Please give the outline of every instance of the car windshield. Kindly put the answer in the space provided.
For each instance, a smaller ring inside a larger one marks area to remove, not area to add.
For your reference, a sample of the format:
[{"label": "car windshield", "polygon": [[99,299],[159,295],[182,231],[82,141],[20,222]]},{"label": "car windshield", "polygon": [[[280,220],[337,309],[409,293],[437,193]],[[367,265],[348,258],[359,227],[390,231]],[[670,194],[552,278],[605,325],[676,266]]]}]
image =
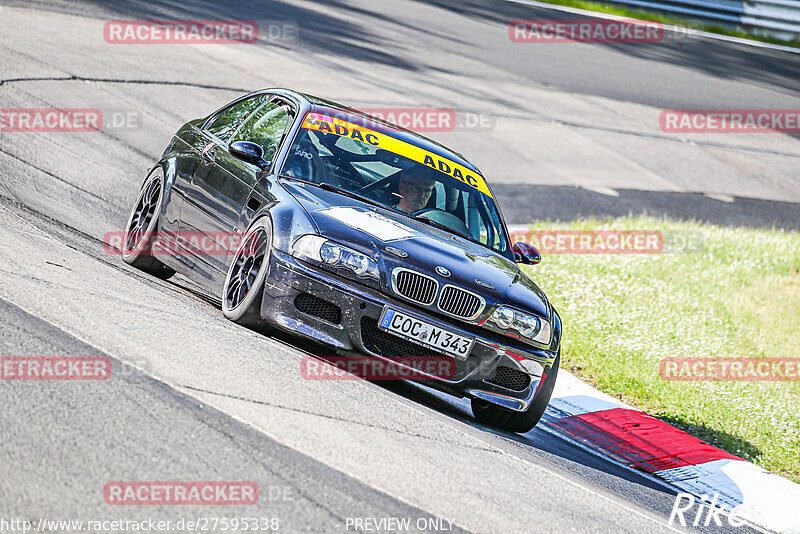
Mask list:
[{"label": "car windshield", "polygon": [[449,159],[389,135],[385,126],[372,125],[368,127],[313,112],[306,116],[294,140],[280,174],[319,184],[326,184],[366,198],[387,208],[400,211],[501,252],[507,252],[508,243],[498,211],[482,175]]}]

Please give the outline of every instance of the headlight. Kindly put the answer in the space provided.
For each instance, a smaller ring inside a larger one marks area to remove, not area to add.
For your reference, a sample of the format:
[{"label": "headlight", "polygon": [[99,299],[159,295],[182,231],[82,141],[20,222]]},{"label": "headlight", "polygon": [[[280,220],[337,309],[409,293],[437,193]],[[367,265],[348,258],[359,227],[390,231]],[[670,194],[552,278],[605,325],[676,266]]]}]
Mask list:
[{"label": "headlight", "polygon": [[502,329],[509,329],[514,322],[514,311],[509,308],[500,306],[495,312],[492,317],[493,321]]},{"label": "headlight", "polygon": [[348,269],[358,276],[380,279],[380,274],[377,264],[373,258],[317,235],[304,235],[295,242],[292,248],[292,255],[335,267]]},{"label": "headlight", "polygon": [[343,249],[338,244],[328,241],[324,241],[319,248],[319,255],[322,261],[328,264],[335,265],[340,264],[343,254]]},{"label": "headlight", "polygon": [[550,326],[549,322],[534,315],[526,313],[504,306],[499,306],[490,318],[501,330],[516,330],[521,336],[543,344],[549,343],[550,339]]},{"label": "headlight", "polygon": [[540,321],[537,317],[523,314],[515,314],[515,320],[513,326],[524,336],[530,338],[534,337],[540,329],[541,325]]}]

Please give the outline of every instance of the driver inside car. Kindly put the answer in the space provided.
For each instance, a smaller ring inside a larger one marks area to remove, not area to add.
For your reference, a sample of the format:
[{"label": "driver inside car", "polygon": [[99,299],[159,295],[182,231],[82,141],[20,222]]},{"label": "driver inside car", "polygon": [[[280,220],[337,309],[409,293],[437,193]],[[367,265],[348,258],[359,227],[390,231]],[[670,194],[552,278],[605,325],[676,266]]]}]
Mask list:
[{"label": "driver inside car", "polygon": [[422,174],[417,170],[408,170],[404,171],[398,183],[398,192],[402,197],[396,207],[401,210],[407,213],[413,213],[422,209],[426,206],[431,196],[436,181]]}]

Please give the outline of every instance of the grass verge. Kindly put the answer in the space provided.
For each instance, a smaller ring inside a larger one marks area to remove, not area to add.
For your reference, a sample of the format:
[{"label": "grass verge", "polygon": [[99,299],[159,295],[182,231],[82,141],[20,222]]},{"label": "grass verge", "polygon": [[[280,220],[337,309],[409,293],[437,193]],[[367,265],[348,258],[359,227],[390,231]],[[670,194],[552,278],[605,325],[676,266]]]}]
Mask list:
[{"label": "grass verge", "polygon": [[701,22],[696,19],[687,18],[651,11],[631,8],[623,5],[605,2],[595,2],[583,0],[536,0],[545,3],[621,16],[636,19],[657,22],[667,25],[686,28],[773,44],[791,47],[800,48],[800,39],[785,40],[717,25]]},{"label": "grass verge", "polygon": [[674,237],[691,236],[697,247],[684,253],[594,255],[546,254],[539,265],[525,268],[560,312],[564,327],[562,358],[565,367],[598,388],[712,444],[800,483],[800,381],[664,381],[659,374],[659,361],[672,357],[800,358],[800,232],[722,227],[694,222],[674,222],[645,216],[608,219],[589,219],[567,223],[535,222],[531,229],[612,230],[659,230]]}]

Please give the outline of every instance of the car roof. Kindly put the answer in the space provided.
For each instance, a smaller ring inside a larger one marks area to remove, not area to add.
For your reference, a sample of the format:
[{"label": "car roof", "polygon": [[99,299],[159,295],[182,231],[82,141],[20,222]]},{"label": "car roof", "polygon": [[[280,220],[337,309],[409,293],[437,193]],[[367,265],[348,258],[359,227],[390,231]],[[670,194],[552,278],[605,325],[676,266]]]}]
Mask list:
[{"label": "car roof", "polygon": [[308,94],[286,89],[269,89],[268,91],[290,97],[308,106],[307,110],[329,116],[340,117],[345,114],[348,121],[359,125],[374,128],[377,124],[386,128],[382,133],[417,146],[438,155],[460,164],[483,176],[479,169],[462,155],[437,142],[399,126],[345,105]]}]

